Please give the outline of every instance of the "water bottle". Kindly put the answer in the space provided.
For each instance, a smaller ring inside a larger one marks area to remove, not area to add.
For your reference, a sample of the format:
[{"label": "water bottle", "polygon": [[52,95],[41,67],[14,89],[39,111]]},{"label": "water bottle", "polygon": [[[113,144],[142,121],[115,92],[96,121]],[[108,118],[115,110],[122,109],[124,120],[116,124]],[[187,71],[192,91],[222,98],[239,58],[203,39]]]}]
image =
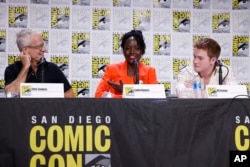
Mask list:
[{"label": "water bottle", "polygon": [[194,75],[193,82],[193,87],[195,98],[202,98],[202,88],[201,79],[198,74],[199,73],[195,73]]},{"label": "water bottle", "polygon": [[6,94],[6,98],[19,98],[19,94],[14,92],[7,92]]}]

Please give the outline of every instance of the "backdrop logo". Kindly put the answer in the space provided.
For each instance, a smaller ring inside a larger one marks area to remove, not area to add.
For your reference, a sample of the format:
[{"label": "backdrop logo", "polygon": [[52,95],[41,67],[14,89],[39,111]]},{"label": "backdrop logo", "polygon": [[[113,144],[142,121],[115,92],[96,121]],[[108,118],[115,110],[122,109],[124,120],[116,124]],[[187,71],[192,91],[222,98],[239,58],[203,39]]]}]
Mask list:
[{"label": "backdrop logo", "polygon": [[171,1],[169,0],[159,1],[161,0],[153,0],[153,5],[156,9],[157,7],[160,8],[170,8],[171,5]]},{"label": "backdrop logo", "polygon": [[191,15],[189,11],[174,11],[173,14],[173,30],[179,32],[190,32],[190,19]]},{"label": "backdrop logo", "polygon": [[0,88],[4,88],[5,84],[5,80],[3,79],[1,80],[0,81]]},{"label": "backdrop logo", "polygon": [[5,91],[4,90],[5,84],[5,80],[3,79],[1,80],[0,81],[0,97],[6,97]]},{"label": "backdrop logo", "polygon": [[123,35],[123,33],[114,33],[113,36],[113,54],[121,54],[122,53],[122,49],[120,45],[121,43],[121,39]]},{"label": "backdrop logo", "polygon": [[169,81],[162,81],[159,83],[164,85],[164,89],[165,91],[166,97],[170,95],[171,93],[171,82]]},{"label": "backdrop logo", "polygon": [[233,39],[233,56],[240,56],[247,57],[249,54],[249,36],[245,35],[236,35],[238,36],[234,36]]},{"label": "backdrop logo", "polygon": [[193,7],[197,9],[208,9],[210,5],[209,6],[210,2],[211,1],[205,0],[206,1],[197,0],[193,0]]},{"label": "backdrop logo", "polygon": [[200,40],[205,38],[209,38],[209,36],[207,35],[193,35],[193,43],[195,43]]},{"label": "backdrop logo", "polygon": [[90,97],[89,93],[90,87],[90,83],[89,79],[88,81],[77,81],[75,80],[71,82],[72,87],[73,91],[77,98],[78,97]]},{"label": "backdrop logo", "polygon": [[103,75],[105,71],[107,63],[108,64],[110,64],[110,58],[106,57],[92,57],[92,78],[101,78]]},{"label": "backdrop logo", "polygon": [[20,58],[18,54],[12,55],[13,54],[8,54],[8,65],[13,64],[15,62],[20,60]]},{"label": "backdrop logo", "polygon": [[[247,90],[250,94],[250,83],[248,82],[240,82],[240,85],[245,85],[247,89]],[[249,93],[248,95],[250,95]]]},{"label": "backdrop logo", "polygon": [[193,0],[193,7],[196,8],[200,8],[200,0]]},{"label": "backdrop logo", "polygon": [[110,28],[110,10],[106,9],[94,9],[93,12],[93,19],[92,17],[93,23],[93,30],[109,30]]},{"label": "backdrop logo", "polygon": [[49,47],[48,49],[49,43],[49,32],[46,30],[42,32],[42,35],[46,49],[46,53],[48,53],[48,51]]},{"label": "backdrop logo", "polygon": [[224,58],[222,58],[221,61],[224,65],[230,66],[230,59]]},{"label": "backdrop logo", "polygon": [[140,30],[144,31],[142,30],[146,31],[150,29],[150,23],[151,15],[151,11],[149,10],[134,10],[133,13],[133,25],[134,29]]},{"label": "backdrop logo", "polygon": [[230,13],[214,13],[212,17],[213,18],[212,20],[213,33],[230,33]]},{"label": "backdrop logo", "polygon": [[170,50],[171,40],[171,36],[166,34],[155,34],[153,38],[154,38],[153,41],[154,45],[153,43],[154,53],[156,55],[170,55]]},{"label": "backdrop logo", "polygon": [[181,58],[174,58],[173,61],[173,78],[176,79],[177,79],[179,72],[184,68],[190,64],[190,60],[189,59]]},{"label": "backdrop logo", "polygon": [[143,64],[148,65],[152,64],[151,63],[151,62],[150,58],[144,57],[140,60]]},{"label": "backdrop logo", "polygon": [[57,65],[59,68],[64,74],[67,79],[69,76],[69,59],[68,55],[57,55],[59,56],[55,55],[52,55],[51,58],[51,62]]},{"label": "backdrop logo", "polygon": [[72,53],[86,53],[84,54],[90,53],[90,33],[78,32],[74,32],[76,33],[72,33]]},{"label": "backdrop logo", "polygon": [[69,27],[70,10],[69,7],[61,8],[56,7],[52,7],[51,10],[51,28],[60,29],[68,29]]},{"label": "backdrop logo", "polygon": [[28,11],[27,6],[10,6],[9,9],[9,27],[15,27],[26,28],[27,26],[27,19],[28,15],[27,17]]},{"label": "backdrop logo", "polygon": [[233,7],[232,5],[233,9],[249,9],[250,8],[250,4],[249,0],[233,0]]},{"label": "backdrop logo", "polygon": [[6,50],[6,30],[4,29],[0,29],[0,52],[5,52]]}]

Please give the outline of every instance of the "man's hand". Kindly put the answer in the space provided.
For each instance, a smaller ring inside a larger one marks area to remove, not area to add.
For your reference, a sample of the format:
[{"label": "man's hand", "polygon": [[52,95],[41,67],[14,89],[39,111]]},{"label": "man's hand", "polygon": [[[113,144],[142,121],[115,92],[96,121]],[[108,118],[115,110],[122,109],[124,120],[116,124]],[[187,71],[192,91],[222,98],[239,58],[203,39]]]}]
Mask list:
[{"label": "man's hand", "polygon": [[192,81],[188,81],[188,80],[184,82],[185,87],[188,88],[192,88],[193,86],[193,82]]},{"label": "man's hand", "polygon": [[22,63],[24,67],[30,67],[31,58],[30,55],[24,52],[21,52],[20,55],[20,60]]}]

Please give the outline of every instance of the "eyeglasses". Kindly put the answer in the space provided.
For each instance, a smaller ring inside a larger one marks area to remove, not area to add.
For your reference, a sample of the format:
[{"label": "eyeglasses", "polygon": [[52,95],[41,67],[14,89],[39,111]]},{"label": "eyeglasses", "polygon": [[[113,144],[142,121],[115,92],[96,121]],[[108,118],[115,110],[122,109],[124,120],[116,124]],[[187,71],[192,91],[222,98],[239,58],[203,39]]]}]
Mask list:
[{"label": "eyeglasses", "polygon": [[35,46],[27,46],[27,47],[35,49],[41,50],[46,47],[45,43],[43,43],[43,44]]}]

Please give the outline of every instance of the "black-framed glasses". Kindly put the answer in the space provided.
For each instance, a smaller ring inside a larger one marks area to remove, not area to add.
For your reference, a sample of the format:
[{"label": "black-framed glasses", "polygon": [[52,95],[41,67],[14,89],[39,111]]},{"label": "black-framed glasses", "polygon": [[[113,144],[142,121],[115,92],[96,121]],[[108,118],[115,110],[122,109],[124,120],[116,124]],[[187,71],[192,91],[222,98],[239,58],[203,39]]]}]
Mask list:
[{"label": "black-framed glasses", "polygon": [[41,50],[46,47],[45,43],[43,43],[43,44],[35,46],[28,46],[26,47],[31,48]]}]

